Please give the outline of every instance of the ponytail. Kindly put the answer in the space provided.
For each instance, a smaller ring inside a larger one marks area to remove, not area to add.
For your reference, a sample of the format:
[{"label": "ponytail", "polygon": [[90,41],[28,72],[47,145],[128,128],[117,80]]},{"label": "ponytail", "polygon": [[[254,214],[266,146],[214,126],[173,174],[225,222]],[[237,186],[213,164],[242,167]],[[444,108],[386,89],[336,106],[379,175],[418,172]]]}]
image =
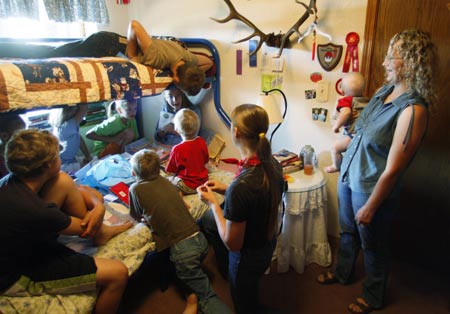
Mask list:
[{"label": "ponytail", "polygon": [[268,129],[269,121],[267,113],[262,107],[251,104],[246,104],[236,107],[233,111],[231,117],[232,125],[238,129],[241,135],[245,140],[250,149],[254,150],[258,158],[261,162],[264,174],[262,185],[263,193],[269,193],[271,202],[270,212],[268,217],[267,234],[268,239],[272,238],[276,232],[278,209],[281,199],[279,176],[280,172],[272,156],[271,145],[266,135]]}]

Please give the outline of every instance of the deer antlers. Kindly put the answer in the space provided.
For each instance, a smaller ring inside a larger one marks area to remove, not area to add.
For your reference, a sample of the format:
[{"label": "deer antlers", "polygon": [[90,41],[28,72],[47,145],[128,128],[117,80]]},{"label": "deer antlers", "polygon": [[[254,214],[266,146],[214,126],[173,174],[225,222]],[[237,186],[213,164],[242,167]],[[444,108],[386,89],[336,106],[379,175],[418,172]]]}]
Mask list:
[{"label": "deer antlers", "polygon": [[267,46],[280,48],[278,52],[277,56],[281,56],[283,49],[291,47],[290,38],[293,34],[297,34],[300,38],[301,34],[298,29],[307,19],[310,14],[315,14],[317,11],[316,4],[316,0],[311,0],[308,6],[301,1],[295,0],[295,2],[302,5],[306,10],[304,14],[300,18],[285,34],[278,34],[270,33],[266,34],[263,32],[250,21],[239,13],[237,11],[231,2],[231,0],[224,0],[228,6],[230,11],[229,15],[223,19],[210,18],[219,23],[225,23],[233,19],[239,20],[254,30],[253,33],[248,36],[232,43],[239,43],[250,39],[256,36],[260,38],[256,48],[250,55],[256,54],[264,42],[265,42]]}]

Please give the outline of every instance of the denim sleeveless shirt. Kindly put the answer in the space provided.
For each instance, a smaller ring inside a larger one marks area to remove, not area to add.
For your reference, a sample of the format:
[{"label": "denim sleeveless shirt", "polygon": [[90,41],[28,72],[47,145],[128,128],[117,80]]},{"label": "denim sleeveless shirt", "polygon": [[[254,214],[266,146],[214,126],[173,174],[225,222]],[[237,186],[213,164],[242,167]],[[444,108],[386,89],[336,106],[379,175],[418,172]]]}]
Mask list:
[{"label": "denim sleeveless shirt", "polygon": [[[355,129],[356,133],[343,157],[340,175],[340,179],[345,184],[349,186],[352,191],[363,193],[371,193],[385,168],[387,163],[387,159],[392,142],[397,123],[398,118],[405,108],[411,105],[416,104],[426,107],[429,105],[416,93],[404,93],[391,103],[383,104],[385,99],[392,91],[395,86],[387,85],[381,88],[372,98],[368,104],[364,109],[356,122]],[[406,145],[413,125],[414,111],[410,122],[407,134],[405,138],[404,145]],[[394,189],[394,193],[398,191],[400,179]]]}]

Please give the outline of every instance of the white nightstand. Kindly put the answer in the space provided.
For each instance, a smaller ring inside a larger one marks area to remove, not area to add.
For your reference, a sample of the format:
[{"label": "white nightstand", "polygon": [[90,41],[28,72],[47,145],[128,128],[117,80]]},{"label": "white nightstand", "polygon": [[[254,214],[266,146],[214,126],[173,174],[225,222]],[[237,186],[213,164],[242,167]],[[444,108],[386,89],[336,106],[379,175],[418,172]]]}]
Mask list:
[{"label": "white nightstand", "polygon": [[315,168],[313,175],[305,175],[303,170],[289,174],[288,190],[285,197],[286,207],[282,231],[278,239],[276,254],[277,254],[277,272],[287,272],[290,265],[299,273],[303,273],[305,265],[312,263],[316,263],[322,266],[329,266],[332,260],[330,247],[327,236],[327,205],[326,180],[323,174],[319,169]]}]

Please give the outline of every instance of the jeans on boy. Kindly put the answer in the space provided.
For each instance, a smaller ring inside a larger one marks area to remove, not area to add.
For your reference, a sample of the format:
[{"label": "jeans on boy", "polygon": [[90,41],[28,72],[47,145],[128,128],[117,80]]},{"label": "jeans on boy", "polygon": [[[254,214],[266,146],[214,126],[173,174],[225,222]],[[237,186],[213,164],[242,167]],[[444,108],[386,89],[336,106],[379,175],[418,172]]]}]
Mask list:
[{"label": "jeans on boy", "polygon": [[232,313],[231,309],[226,306],[218,297],[212,288],[209,279],[202,269],[201,264],[207,254],[208,248],[208,244],[206,239],[202,233],[198,231],[198,233],[175,244],[170,247],[170,258],[175,266],[177,277],[192,289],[199,299],[199,307],[202,313],[209,314],[207,313],[213,314]]},{"label": "jeans on boy", "polygon": [[215,259],[216,259],[219,271],[224,279],[228,279],[228,248],[224,244],[220,237],[213,213],[210,209],[202,217],[199,222],[200,227],[208,241],[212,246],[214,250]]}]

